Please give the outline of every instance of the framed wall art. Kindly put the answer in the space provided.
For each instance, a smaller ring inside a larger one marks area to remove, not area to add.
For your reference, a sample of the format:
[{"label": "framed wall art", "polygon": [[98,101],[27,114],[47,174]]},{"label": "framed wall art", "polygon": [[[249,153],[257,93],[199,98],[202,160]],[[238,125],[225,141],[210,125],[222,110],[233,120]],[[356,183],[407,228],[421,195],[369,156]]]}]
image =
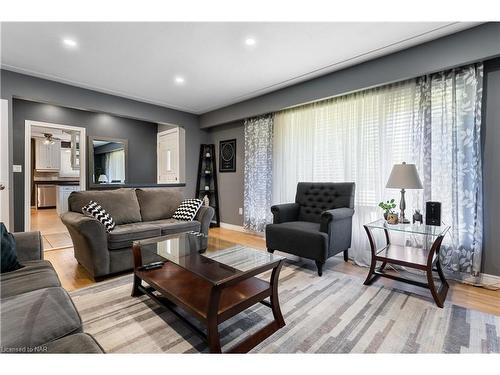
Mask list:
[{"label": "framed wall art", "polygon": [[219,172],[236,172],[236,139],[232,139],[230,140],[219,141]]}]

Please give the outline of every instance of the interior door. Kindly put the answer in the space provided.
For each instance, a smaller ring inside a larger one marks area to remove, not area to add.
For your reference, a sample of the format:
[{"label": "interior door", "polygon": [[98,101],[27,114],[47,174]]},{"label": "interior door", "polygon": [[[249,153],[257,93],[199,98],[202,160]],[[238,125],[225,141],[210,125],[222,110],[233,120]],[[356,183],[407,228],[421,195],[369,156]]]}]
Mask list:
[{"label": "interior door", "polygon": [[4,223],[8,230],[9,228],[9,174],[10,170],[9,165],[9,141],[8,118],[8,100],[1,100],[0,119],[0,221]]},{"label": "interior door", "polygon": [[158,183],[179,183],[179,132],[177,128],[163,133],[158,136]]}]

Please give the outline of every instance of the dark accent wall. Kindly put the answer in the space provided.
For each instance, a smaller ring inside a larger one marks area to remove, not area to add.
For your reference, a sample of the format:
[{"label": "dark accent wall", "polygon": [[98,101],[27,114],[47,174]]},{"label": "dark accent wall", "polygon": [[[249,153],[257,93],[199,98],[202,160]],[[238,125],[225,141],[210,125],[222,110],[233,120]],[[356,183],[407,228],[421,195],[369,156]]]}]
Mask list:
[{"label": "dark accent wall", "polygon": [[[132,184],[153,184],[157,181],[156,176],[157,172],[156,153],[157,124],[105,114],[68,108],[47,104],[17,99],[13,100],[13,121],[14,135],[25,127],[25,120],[30,120],[75,126],[86,128],[86,136],[96,136],[125,139],[129,141],[127,181]],[[14,160],[23,159],[25,150],[17,146],[13,151]],[[140,154],[140,158],[132,156]]]},{"label": "dark accent wall", "polygon": [[485,63],[485,75],[483,91],[483,124],[482,128],[483,148],[483,174],[484,228],[483,257],[482,261],[484,273],[500,276],[500,233],[499,229],[500,201],[500,89],[500,59],[496,59]]},{"label": "dark accent wall", "polygon": [[[52,104],[53,114],[45,113],[45,121],[41,118],[33,118],[29,120],[56,122],[55,117],[61,122],[68,114],[58,113],[57,108],[63,107],[76,115],[80,110],[96,112],[93,125],[85,124],[90,127],[87,135],[96,135],[123,138],[129,138],[129,147],[135,151],[129,151],[130,159],[141,154],[142,165],[134,169],[133,174],[136,186],[144,183],[147,178],[150,182],[151,173],[156,167],[156,156],[153,163],[148,155],[151,150],[151,143],[142,139],[148,130],[154,131],[156,136],[157,127],[145,125],[136,126],[141,130],[130,130],[135,135],[124,136],[122,130],[116,119],[121,117],[130,121],[138,121],[142,123],[167,123],[182,126],[186,132],[186,186],[184,190],[185,196],[194,196],[198,161],[199,144],[208,142],[208,133],[200,129],[197,115],[94,91],[1,69],[1,98],[9,101],[9,129],[11,136],[10,151],[10,164],[20,164],[24,166],[24,125],[19,122],[14,123],[13,103],[17,99],[25,99],[36,102]],[[14,224],[14,231],[24,231],[24,169],[22,173],[11,173],[11,220]],[[71,126],[80,124],[62,122]],[[39,114],[43,113],[42,107],[38,107]],[[80,125],[86,120],[81,117]],[[132,146],[139,141],[139,147]],[[153,151],[156,153],[156,140]],[[74,118],[66,118],[72,122]],[[143,154],[147,154],[144,161]]]},{"label": "dark accent wall", "polygon": [[254,116],[277,111],[288,107],[367,88],[407,79],[459,66],[500,56],[500,23],[492,22],[441,38],[382,57],[291,86],[251,99],[200,115],[200,128],[206,128]]},{"label": "dark accent wall", "polygon": [[[221,222],[241,226],[243,225],[243,215],[239,215],[239,208],[243,208],[244,192],[244,131],[243,122],[239,121],[234,123],[228,124],[210,129],[210,143],[215,144],[216,151],[217,163],[219,162],[219,142],[225,140],[236,139],[236,172],[227,172],[221,173],[217,170],[217,174],[219,190],[219,201]],[[219,164],[216,168],[219,169]]]}]

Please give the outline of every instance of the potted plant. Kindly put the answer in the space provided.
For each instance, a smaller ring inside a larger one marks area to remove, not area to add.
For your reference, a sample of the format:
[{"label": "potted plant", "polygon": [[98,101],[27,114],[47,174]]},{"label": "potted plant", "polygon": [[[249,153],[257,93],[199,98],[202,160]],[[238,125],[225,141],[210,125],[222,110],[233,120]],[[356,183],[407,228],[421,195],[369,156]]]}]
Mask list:
[{"label": "potted plant", "polygon": [[384,210],[384,219],[387,220],[387,218],[388,214],[393,213],[394,213],[393,210],[396,206],[394,198],[385,202],[380,202],[378,206]]}]

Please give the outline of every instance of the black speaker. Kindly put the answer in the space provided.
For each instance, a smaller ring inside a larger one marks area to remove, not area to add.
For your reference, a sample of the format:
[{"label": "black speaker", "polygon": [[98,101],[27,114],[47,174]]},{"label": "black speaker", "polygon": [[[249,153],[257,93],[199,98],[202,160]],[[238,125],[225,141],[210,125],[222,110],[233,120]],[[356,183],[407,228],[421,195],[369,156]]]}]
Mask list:
[{"label": "black speaker", "polygon": [[441,225],[441,202],[426,202],[426,211],[425,215],[426,219],[426,225],[430,225],[439,226]]}]

